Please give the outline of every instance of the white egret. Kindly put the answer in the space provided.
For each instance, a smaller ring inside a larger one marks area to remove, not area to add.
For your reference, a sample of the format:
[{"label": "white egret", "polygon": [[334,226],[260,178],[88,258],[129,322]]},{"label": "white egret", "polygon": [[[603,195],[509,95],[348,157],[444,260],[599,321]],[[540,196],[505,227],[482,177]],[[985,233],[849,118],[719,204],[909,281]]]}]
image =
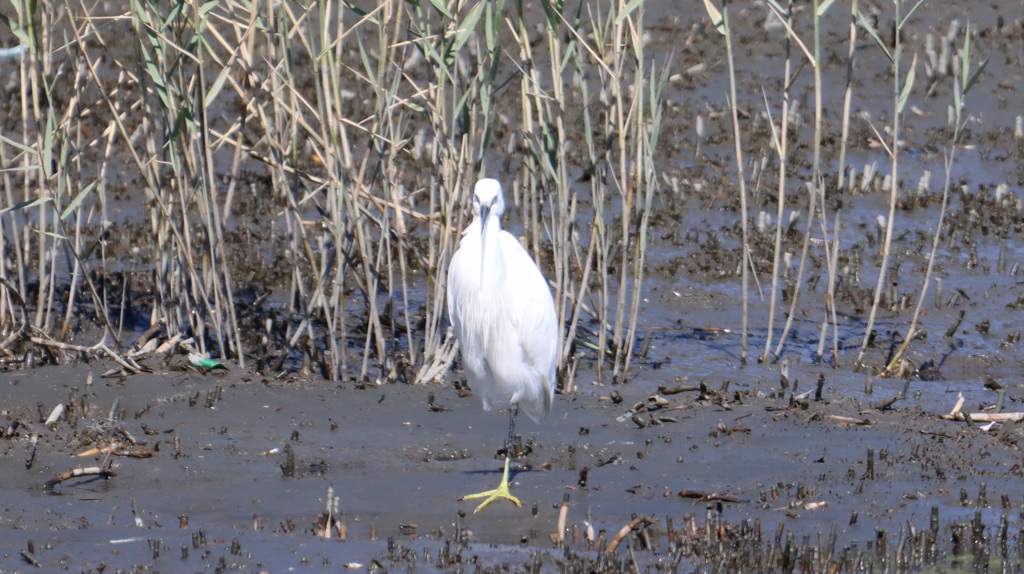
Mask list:
[{"label": "white egret", "polygon": [[474,220],[466,229],[449,266],[447,296],[449,317],[460,346],[464,371],[471,388],[481,396],[485,411],[496,407],[509,409],[509,436],[502,480],[496,489],[465,496],[459,500],[484,498],[475,513],[501,497],[521,506],[519,500],[510,494],[508,481],[515,420],[519,406],[538,423],[549,414],[554,395],[559,329],[552,296],[545,279],[536,264],[515,237],[499,227],[505,205],[500,183],[493,179],[482,179],[475,184],[473,199]]}]

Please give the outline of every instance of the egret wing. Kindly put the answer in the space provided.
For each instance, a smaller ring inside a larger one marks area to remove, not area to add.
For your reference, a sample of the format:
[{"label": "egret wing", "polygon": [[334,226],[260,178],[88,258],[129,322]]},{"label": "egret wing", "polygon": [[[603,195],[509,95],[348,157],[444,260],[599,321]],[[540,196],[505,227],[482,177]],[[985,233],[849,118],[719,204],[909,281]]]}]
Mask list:
[{"label": "egret wing", "polygon": [[477,297],[480,287],[480,272],[476,264],[479,259],[479,249],[463,240],[459,248],[453,256],[449,266],[447,292],[448,315],[455,335],[460,344],[464,362],[475,374],[481,368],[477,363],[482,362],[482,352],[473,346],[482,342],[478,333],[469,333],[468,330],[475,324],[479,329],[481,321],[471,315],[477,312]]},{"label": "egret wing", "polygon": [[[553,399],[558,348],[560,336],[554,302],[546,280],[533,260],[515,237],[507,233],[501,233],[502,252],[506,258],[507,277],[509,294],[518,322],[518,337],[526,360],[542,379],[542,396],[524,397],[523,405],[533,418],[542,418],[548,414]],[[532,410],[529,404],[531,397],[536,404]]]}]

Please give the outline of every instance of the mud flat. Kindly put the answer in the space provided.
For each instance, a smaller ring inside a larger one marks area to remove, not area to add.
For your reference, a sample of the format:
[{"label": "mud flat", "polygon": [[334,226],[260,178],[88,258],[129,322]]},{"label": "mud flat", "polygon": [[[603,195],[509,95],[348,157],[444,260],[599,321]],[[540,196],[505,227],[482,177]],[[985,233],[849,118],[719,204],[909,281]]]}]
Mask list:
[{"label": "mud flat", "polygon": [[[500,478],[499,448],[505,416],[481,411],[478,399],[444,386],[389,385],[367,388],[287,377],[273,379],[234,370],[218,375],[174,368],[123,380],[92,377],[106,369],[98,364],[5,373],[0,395],[4,418],[3,456],[0,567],[3,571],[57,570],[84,571],[261,571],[417,568],[468,569],[540,565],[542,571],[632,570],[632,564],[689,569],[714,566],[780,571],[799,563],[818,571],[833,563],[843,568],[951,565],[951,558],[988,561],[1018,556],[1021,507],[1019,428],[1011,424],[993,433],[921,408],[931,390],[886,406],[840,395],[826,383],[816,399],[818,367],[789,369],[799,388],[782,391],[779,379],[707,376],[703,380],[625,385],[612,388],[590,383],[584,373],[577,393],[559,396],[552,417],[543,425],[521,423],[525,452],[512,489],[525,505],[496,504],[477,515],[458,496],[481,489]],[[101,465],[106,454],[77,455],[112,440],[120,446],[109,462],[111,476],[74,476],[48,487],[44,484],[64,472]],[[329,488],[338,501],[330,539],[322,537]],[[599,552],[632,520],[637,526],[612,553]],[[70,406],[64,418],[47,428],[41,421],[58,402]],[[562,545],[557,541],[559,512],[568,499]],[[880,385],[873,402],[882,403],[893,394]],[[586,542],[588,523],[596,540]]]}]

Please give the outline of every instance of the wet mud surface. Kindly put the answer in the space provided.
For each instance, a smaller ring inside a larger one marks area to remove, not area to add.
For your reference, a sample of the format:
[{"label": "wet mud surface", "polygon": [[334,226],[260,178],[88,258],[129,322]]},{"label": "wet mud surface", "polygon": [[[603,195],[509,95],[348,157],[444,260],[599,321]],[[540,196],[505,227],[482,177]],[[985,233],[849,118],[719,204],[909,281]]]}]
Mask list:
[{"label": "wet mud surface", "polygon": [[[482,412],[477,399],[448,387],[395,385],[358,389],[351,385],[283,378],[274,380],[235,371],[220,375],[168,370],[120,381],[87,376],[103,365],[10,373],[0,389],[8,425],[20,420],[13,435],[3,439],[0,570],[31,571],[22,550],[48,570],[93,571],[142,567],[155,571],[202,571],[214,569],[279,572],[295,568],[336,571],[346,564],[363,568],[468,568],[540,561],[544,570],[602,568],[614,571],[631,563],[625,548],[633,543],[638,564],[671,566],[685,536],[703,539],[705,526],[720,524],[738,538],[742,525],[758,529],[764,549],[776,544],[777,530],[820,545],[834,526],[838,547],[874,557],[873,544],[895,545],[908,524],[927,532],[933,507],[939,512],[941,552],[952,553],[951,524],[968,524],[978,512],[992,531],[1003,513],[1015,518],[1021,512],[1019,427],[990,432],[939,418],[910,398],[885,411],[826,387],[816,401],[813,373],[802,369],[795,400],[777,378],[751,380],[734,371],[728,382],[717,376],[704,377],[704,389],[694,382],[669,383],[659,394],[642,382],[610,389],[583,379],[576,394],[558,396],[551,418],[541,426],[524,419],[517,428],[527,445],[512,487],[524,507],[497,502],[478,514],[458,496],[495,486],[502,463],[495,455],[504,434],[505,415]],[[75,476],[46,489],[43,484],[62,472],[99,465],[106,455],[75,456],[114,439],[122,445],[111,466],[116,476]],[[604,546],[638,514],[654,522],[610,556],[587,548],[587,519]],[[318,537],[329,488],[333,490],[345,539]],[[58,402],[77,403],[72,418],[46,428],[38,417]],[[564,550],[555,548],[559,507],[569,498]],[[682,556],[683,567],[715,562],[716,556]],[[949,382],[929,391],[948,399]],[[878,404],[896,391],[875,389]],[[684,531],[689,518],[698,526],[696,534]],[[116,422],[105,423],[113,406]]]},{"label": "wet mud surface", "polygon": [[[880,171],[843,198],[836,356],[816,357],[827,280],[823,254],[812,255],[808,283],[780,364],[756,364],[768,337],[766,299],[751,305],[751,354],[745,366],[740,361],[739,227],[721,42],[696,8],[682,16],[651,2],[650,50],[660,54],[679,48],[666,113],[668,145],[659,168],[667,179],[652,217],[647,289],[639,323],[646,350],[626,385],[598,379],[594,356],[582,352],[573,392],[558,394],[551,418],[540,426],[524,418],[517,428],[526,445],[512,489],[524,507],[498,502],[479,514],[457,497],[497,484],[506,414],[481,411],[479,399],[454,388],[457,371],[442,385],[373,384],[347,373],[339,383],[322,380],[284,352],[287,326],[255,357],[260,369],[198,372],[181,356],[125,379],[100,377],[115,365],[99,362],[3,372],[0,386],[0,570],[132,571],[447,570],[631,571],[636,570],[833,571],[930,567],[946,571],[1020,568],[1024,507],[1020,423],[994,425],[942,419],[963,395],[963,412],[1023,411],[1020,263],[1024,262],[1021,142],[1013,130],[1023,89],[1024,29],[1019,16],[989,2],[972,8],[976,55],[993,57],[970,105],[976,116],[961,150],[935,272],[944,289],[927,297],[917,338],[898,377],[875,378],[907,331],[938,216],[952,79],[922,71],[904,133],[907,143],[891,278],[865,369],[853,370],[879,262],[877,215],[887,213],[886,162],[866,121],[853,123],[849,164],[855,174],[876,161]],[[260,166],[248,163],[241,185],[246,195],[228,229],[247,345],[257,347],[268,315],[281,325],[297,322],[281,309],[291,264],[284,240],[268,231],[278,210]],[[760,88],[778,93],[779,43],[762,7],[737,13],[744,137],[755,158],[772,155]],[[138,292],[125,315],[146,324],[146,229],[129,182],[113,195],[110,252]],[[860,47],[857,108],[882,124],[891,105],[891,73],[883,55],[868,44]],[[845,20],[840,18],[825,34],[828,114],[839,113],[845,69]],[[918,12],[905,49],[923,51],[927,32],[947,32],[960,9],[928,4]],[[54,476],[104,463],[105,454],[76,455],[117,439],[111,476],[73,476],[44,489]],[[755,231],[751,251],[766,294],[774,232]],[[752,191],[753,211],[777,212],[770,168],[765,183]],[[812,93],[800,88],[799,141],[809,142]],[[330,488],[340,513],[329,540],[321,536]],[[638,517],[649,517],[613,552],[604,552],[618,532]],[[784,250],[799,253],[803,220],[784,236]],[[562,548],[555,540],[563,497],[569,498]],[[356,321],[348,322],[352,356],[363,352]],[[795,174],[806,174],[808,147],[793,154]],[[49,427],[42,423],[58,403],[68,407],[65,416]],[[804,194],[793,192],[784,212],[805,210]],[[828,173],[835,179],[837,150],[827,147]],[[931,186],[913,184],[930,170]],[[706,127],[700,138],[694,128],[698,115]],[[123,291],[112,273],[110,292]]]}]

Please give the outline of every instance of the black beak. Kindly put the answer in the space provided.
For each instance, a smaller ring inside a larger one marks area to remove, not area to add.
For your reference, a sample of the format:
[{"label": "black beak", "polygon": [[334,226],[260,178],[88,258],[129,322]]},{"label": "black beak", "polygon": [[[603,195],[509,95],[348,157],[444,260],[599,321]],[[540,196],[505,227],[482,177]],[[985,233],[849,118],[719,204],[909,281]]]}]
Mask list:
[{"label": "black beak", "polygon": [[486,262],[487,259],[485,251],[487,243],[486,235],[487,229],[487,222],[492,205],[490,204],[480,204],[481,232],[481,259],[480,263],[481,281],[481,286],[483,283],[483,279],[485,274]]},{"label": "black beak", "polygon": [[482,229],[484,227],[489,215],[492,205],[490,204],[480,204],[480,211]]}]

